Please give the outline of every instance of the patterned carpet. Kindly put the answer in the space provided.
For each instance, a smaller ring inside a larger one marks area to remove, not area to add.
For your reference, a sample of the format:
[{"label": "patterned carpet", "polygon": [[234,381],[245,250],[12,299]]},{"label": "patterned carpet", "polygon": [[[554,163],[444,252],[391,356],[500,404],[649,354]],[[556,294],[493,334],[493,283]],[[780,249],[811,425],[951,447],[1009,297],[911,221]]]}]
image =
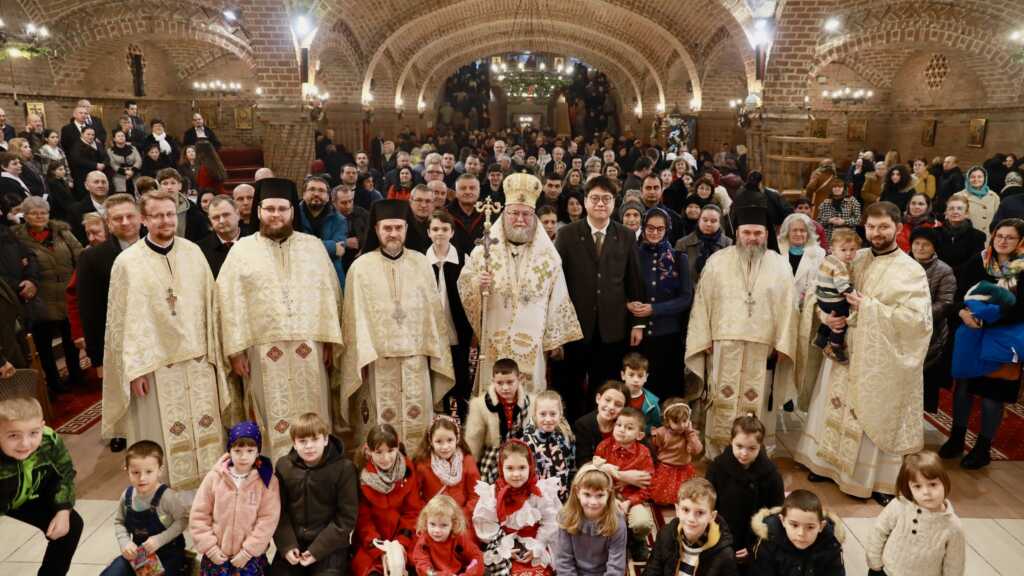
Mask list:
[{"label": "patterned carpet", "polygon": [[[1019,401],[1014,404],[1007,405],[1004,413],[1004,417],[993,444],[992,456],[993,460],[1024,460],[1024,406]],[[939,410],[936,414],[924,414],[927,420],[948,437],[952,424],[952,408],[953,396],[952,391],[943,389],[940,393]],[[967,439],[967,446],[972,448],[977,438],[977,434],[980,429],[980,402],[976,402],[969,421]]]}]

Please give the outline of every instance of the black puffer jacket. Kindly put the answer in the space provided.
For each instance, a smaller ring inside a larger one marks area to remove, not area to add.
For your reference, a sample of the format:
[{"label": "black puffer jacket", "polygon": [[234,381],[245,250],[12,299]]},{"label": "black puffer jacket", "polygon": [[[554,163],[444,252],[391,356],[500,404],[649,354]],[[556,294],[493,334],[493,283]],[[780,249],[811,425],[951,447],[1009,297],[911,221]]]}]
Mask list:
[{"label": "black puffer jacket", "polygon": [[358,474],[352,462],[344,456],[344,447],[341,440],[331,436],[321,461],[313,466],[306,465],[294,448],[279,460],[274,468],[280,484],[281,516],[273,538],[280,553],[294,549],[307,550],[317,559],[326,558],[338,550],[349,546],[356,522],[358,510]]},{"label": "black puffer jacket", "polygon": [[750,530],[750,520],[760,509],[781,506],[785,498],[783,480],[775,465],[762,449],[749,468],[744,468],[734,457],[731,449],[727,447],[708,467],[706,477],[713,485],[717,494],[716,510],[731,530],[735,550],[748,549],[757,541]]},{"label": "black puffer jacket", "polygon": [[803,550],[797,549],[788,538],[779,515],[782,507],[776,507],[769,509],[763,509],[751,520],[751,528],[759,540],[753,550],[753,562],[748,576],[845,576],[845,569],[843,563],[842,542],[846,538],[842,523],[830,513],[826,513],[825,527],[811,546]]},{"label": "black puffer jacket", "polygon": [[[708,529],[708,540],[704,545],[700,553],[697,568],[693,576],[736,576],[738,571],[730,532],[724,524],[715,519]],[[652,554],[644,572],[644,576],[676,576],[681,573],[679,568],[681,551],[679,518],[675,518],[659,532]]]}]

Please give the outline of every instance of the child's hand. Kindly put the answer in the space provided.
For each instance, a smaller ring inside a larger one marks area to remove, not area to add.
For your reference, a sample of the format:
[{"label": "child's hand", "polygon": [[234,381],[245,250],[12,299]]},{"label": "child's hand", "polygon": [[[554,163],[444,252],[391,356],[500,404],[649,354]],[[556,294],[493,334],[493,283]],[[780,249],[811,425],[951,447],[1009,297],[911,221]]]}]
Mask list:
[{"label": "child's hand", "polygon": [[129,542],[122,550],[122,555],[126,560],[130,561],[134,560],[138,555],[138,548],[133,542]]},{"label": "child's hand", "polygon": [[148,554],[155,553],[159,546],[152,536],[145,541],[143,542],[142,546]]},{"label": "child's hand", "polygon": [[212,563],[219,566],[227,562],[228,558],[218,546],[214,546],[205,553],[205,555],[210,561]]},{"label": "child's hand", "polygon": [[70,511],[66,509],[57,512],[51,521],[45,534],[47,539],[52,541],[60,539],[68,533],[70,527],[69,525]]},{"label": "child's hand", "polygon": [[242,549],[231,559],[231,563],[234,567],[239,568],[244,568],[249,562],[253,556],[243,549]]},{"label": "child's hand", "polygon": [[297,548],[293,548],[285,554],[285,558],[287,562],[292,565],[296,565],[300,563],[301,559],[301,554]]},{"label": "child's hand", "polygon": [[737,559],[740,560],[746,559],[749,555],[748,549],[744,548],[743,549],[737,550],[735,554]]},{"label": "child's hand", "polygon": [[317,561],[315,557],[307,550],[301,554],[299,562],[302,566],[306,566],[307,567],[313,564]]},{"label": "child's hand", "polygon": [[627,500],[622,500],[617,502],[618,508],[624,515],[627,514],[630,508],[630,502]]}]

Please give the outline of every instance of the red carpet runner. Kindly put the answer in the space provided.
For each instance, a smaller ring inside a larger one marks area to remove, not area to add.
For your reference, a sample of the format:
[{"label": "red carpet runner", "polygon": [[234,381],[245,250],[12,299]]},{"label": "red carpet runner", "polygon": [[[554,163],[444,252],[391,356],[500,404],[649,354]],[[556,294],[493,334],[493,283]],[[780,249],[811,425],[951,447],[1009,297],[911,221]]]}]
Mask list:
[{"label": "red carpet runner", "polygon": [[[996,436],[993,447],[992,456],[993,460],[1024,460],[1024,405],[1018,403],[1007,405],[1004,414],[1004,418]],[[952,392],[948,390],[940,390],[939,412],[934,415],[926,413],[925,418],[945,435],[948,437],[952,424]],[[968,424],[967,447],[973,446],[980,428],[980,402],[976,401]]]}]

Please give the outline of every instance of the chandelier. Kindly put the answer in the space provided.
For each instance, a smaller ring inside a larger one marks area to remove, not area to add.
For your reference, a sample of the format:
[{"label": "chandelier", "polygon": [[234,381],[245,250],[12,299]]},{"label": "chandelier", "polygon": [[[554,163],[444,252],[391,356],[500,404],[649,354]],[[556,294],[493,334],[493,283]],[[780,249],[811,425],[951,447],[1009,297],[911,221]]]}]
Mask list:
[{"label": "chandelier", "polygon": [[13,59],[22,58],[28,59],[38,55],[49,56],[49,49],[43,45],[50,37],[50,32],[46,26],[38,26],[31,22],[27,23],[22,31],[14,31],[8,28],[5,22],[0,18],[0,59],[9,58]]},{"label": "chandelier", "polygon": [[826,90],[822,90],[822,98],[834,104],[861,104],[874,97],[874,90],[866,89],[853,89],[849,87],[844,87],[832,91]]}]

